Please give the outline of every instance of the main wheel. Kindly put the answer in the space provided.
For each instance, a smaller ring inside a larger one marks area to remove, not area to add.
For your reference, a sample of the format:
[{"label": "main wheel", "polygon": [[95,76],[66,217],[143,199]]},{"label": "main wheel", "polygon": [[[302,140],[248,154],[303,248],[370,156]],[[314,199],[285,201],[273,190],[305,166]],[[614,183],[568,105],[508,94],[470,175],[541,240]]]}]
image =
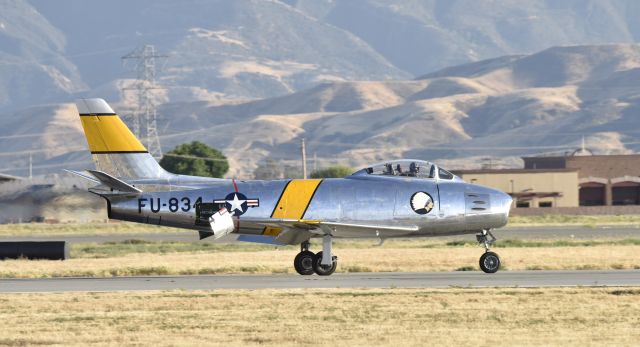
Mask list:
[{"label": "main wheel", "polygon": [[496,253],[492,252],[485,252],[480,258],[479,264],[481,269],[486,273],[494,273],[498,271],[500,267],[500,258]]},{"label": "main wheel", "polygon": [[334,273],[337,267],[337,257],[333,255],[332,264],[333,265],[329,266],[323,265],[321,264],[323,252],[318,252],[314,257],[313,265],[313,269],[315,273],[321,276],[326,276],[330,275]]},{"label": "main wheel", "polygon": [[294,267],[297,273],[301,275],[312,275],[314,272],[314,260],[315,254],[309,251],[302,251],[295,257],[294,262]]}]

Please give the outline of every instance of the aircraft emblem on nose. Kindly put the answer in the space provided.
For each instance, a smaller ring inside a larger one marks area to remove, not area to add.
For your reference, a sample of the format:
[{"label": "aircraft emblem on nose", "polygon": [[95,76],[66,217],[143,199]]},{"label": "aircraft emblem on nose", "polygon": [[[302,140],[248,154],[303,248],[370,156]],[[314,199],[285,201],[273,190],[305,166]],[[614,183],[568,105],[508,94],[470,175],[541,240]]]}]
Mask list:
[{"label": "aircraft emblem on nose", "polygon": [[428,193],[424,192],[417,192],[412,195],[410,200],[410,204],[415,213],[422,214],[427,214],[433,209],[434,205],[433,199]]},{"label": "aircraft emblem on nose", "polygon": [[239,216],[243,214],[247,211],[249,207],[255,207],[259,206],[259,199],[249,199],[243,194],[239,192],[235,192],[227,195],[224,199],[218,200],[214,200],[214,203],[219,204],[224,204],[227,210],[235,216]]}]

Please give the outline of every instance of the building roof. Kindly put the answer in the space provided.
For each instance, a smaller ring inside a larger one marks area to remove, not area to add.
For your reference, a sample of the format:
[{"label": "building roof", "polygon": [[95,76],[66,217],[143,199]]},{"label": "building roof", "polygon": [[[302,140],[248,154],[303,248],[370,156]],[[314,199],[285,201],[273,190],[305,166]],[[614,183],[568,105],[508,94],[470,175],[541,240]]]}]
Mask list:
[{"label": "building roof", "polygon": [[507,193],[511,196],[518,199],[519,200],[530,200],[534,198],[560,197],[564,196],[563,195],[562,192],[542,192],[526,191],[524,192],[519,192]]},{"label": "building roof", "polygon": [[454,174],[458,175],[471,174],[525,174],[548,173],[555,173],[574,172],[578,172],[578,169],[567,169],[562,168],[558,169],[485,169],[463,170],[451,170]]},{"label": "building roof", "polygon": [[576,156],[570,155],[546,156],[525,156],[520,158],[524,159],[541,160],[548,159],[557,159],[578,158],[583,159],[592,158],[596,159],[609,158],[636,158],[640,157],[640,154],[596,154],[592,155],[580,155]]}]

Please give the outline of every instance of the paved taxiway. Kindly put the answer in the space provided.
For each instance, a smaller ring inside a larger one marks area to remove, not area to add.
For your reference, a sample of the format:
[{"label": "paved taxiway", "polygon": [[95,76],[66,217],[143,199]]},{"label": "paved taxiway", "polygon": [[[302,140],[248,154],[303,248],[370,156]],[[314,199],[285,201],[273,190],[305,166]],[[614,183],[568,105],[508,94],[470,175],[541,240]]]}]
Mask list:
[{"label": "paved taxiway", "polygon": [[[618,239],[640,237],[640,228],[623,226],[597,227],[592,228],[579,226],[553,227],[527,227],[507,228],[495,230],[494,233],[498,240],[517,239],[535,240],[540,239],[578,239],[582,240],[607,238],[608,239]],[[163,241],[176,242],[198,242],[198,234],[194,230],[174,233],[141,233],[98,235],[70,235],[48,236],[0,236],[0,241],[66,241],[72,243],[94,243],[117,242],[134,239],[155,242]],[[443,241],[458,240],[475,240],[475,235],[464,235],[435,238]],[[215,242],[235,242],[235,234]],[[209,238],[200,242],[213,242]]]},{"label": "paved taxiway", "polygon": [[616,270],[614,271],[505,271],[490,275],[479,272],[436,272],[414,273],[359,273],[335,274],[329,277],[289,275],[222,275],[188,276],[130,277],[103,278],[60,278],[38,279],[0,279],[0,293],[23,292],[92,292],[170,290],[174,289],[197,290],[226,289],[341,288],[438,288],[461,287],[550,287],[581,286],[640,286],[640,270]]}]

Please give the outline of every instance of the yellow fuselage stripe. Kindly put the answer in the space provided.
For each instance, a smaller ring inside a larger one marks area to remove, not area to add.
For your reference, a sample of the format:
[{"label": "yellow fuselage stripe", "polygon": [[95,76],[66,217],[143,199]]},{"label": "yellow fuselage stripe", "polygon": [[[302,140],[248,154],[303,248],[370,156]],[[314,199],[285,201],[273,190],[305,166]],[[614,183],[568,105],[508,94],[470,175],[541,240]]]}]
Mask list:
[{"label": "yellow fuselage stripe", "polygon": [[126,152],[146,152],[145,148],[135,136],[122,121],[117,115],[91,115],[87,116],[80,116],[90,150],[93,153]]},{"label": "yellow fuselage stripe", "polygon": [[[290,181],[285,188],[271,216],[272,218],[295,219],[299,220],[303,218],[312,198],[321,182],[321,179],[312,179],[304,180],[296,179]],[[282,230],[281,228],[267,227],[264,232],[265,235],[277,236]]]}]

